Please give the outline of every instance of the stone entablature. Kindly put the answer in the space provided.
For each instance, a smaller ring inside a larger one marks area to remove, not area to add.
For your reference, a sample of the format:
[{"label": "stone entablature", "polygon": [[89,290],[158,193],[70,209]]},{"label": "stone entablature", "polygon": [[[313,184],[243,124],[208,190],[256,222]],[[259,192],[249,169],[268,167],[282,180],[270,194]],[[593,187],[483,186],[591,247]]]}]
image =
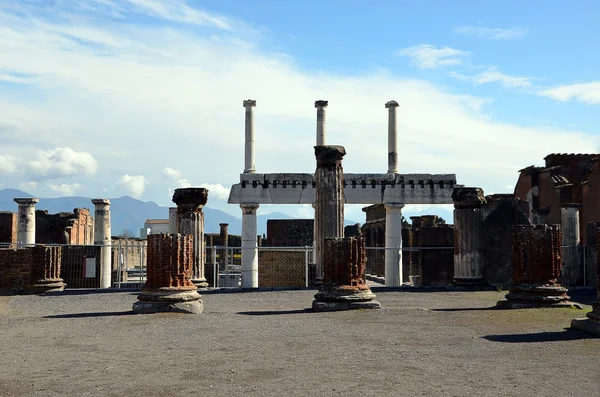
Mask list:
[{"label": "stone entablature", "polygon": [[[452,193],[454,188],[463,186],[456,184],[456,174],[359,174],[345,173],[343,179],[346,204],[372,204],[393,203],[416,204],[452,204]],[[240,174],[240,183],[232,186],[228,203],[233,204],[251,203],[264,204],[312,204],[315,200],[315,190],[316,182],[313,174],[305,173],[289,173],[257,174]]]}]

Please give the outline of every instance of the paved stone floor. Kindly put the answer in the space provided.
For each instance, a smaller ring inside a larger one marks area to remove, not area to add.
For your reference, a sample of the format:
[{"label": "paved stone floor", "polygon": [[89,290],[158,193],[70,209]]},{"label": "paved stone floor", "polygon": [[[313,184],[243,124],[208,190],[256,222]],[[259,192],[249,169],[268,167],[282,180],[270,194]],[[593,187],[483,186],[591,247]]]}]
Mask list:
[{"label": "paved stone floor", "polygon": [[[586,309],[533,309],[507,310],[491,309],[505,293],[491,292],[375,292],[384,309],[318,313],[306,312],[315,290],[228,293],[214,290],[203,294],[204,312],[199,315],[169,314],[133,315],[130,310],[137,297],[135,292],[95,292],[77,291],[49,296],[26,296],[0,297],[0,396],[179,396],[198,395],[231,396],[556,396],[600,396],[600,339],[567,328],[572,318],[583,317]],[[581,293],[579,301],[591,303],[593,293]]]}]

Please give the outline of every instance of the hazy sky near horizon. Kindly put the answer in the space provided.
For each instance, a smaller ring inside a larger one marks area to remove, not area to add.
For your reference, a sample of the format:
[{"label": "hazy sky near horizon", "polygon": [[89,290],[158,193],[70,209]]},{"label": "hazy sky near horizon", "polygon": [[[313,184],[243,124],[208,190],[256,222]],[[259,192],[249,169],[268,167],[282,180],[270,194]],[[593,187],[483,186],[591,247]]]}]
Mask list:
[{"label": "hazy sky near horizon", "polygon": [[[169,206],[173,188],[189,186],[209,187],[209,206],[240,216],[239,206],[225,204],[230,186],[238,181],[244,165],[244,99],[255,99],[256,172],[314,172],[315,116],[314,100],[327,99],[327,143],[346,146],[345,172],[384,173],[387,169],[387,100],[399,101],[400,168],[402,173],[456,173],[460,184],[482,187],[487,194],[512,192],[520,169],[532,164],[543,164],[543,156],[555,152],[598,152],[600,148],[597,128],[600,99],[600,46],[599,3],[592,1],[433,1],[331,0],[327,1],[141,0],[0,0],[0,188],[17,188],[42,198],[67,195],[110,197],[126,195]],[[281,211],[298,217],[312,217],[311,206],[262,206],[258,213]],[[443,213],[443,207],[408,207],[405,213]],[[358,221],[365,220],[359,206],[347,206],[346,217]]]}]

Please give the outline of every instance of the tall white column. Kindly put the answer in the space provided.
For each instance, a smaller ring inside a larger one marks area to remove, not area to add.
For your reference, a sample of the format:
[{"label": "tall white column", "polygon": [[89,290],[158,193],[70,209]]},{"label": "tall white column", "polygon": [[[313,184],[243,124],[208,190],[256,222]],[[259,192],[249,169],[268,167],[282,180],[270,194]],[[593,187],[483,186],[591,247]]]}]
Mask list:
[{"label": "tall white column", "polygon": [[170,234],[174,234],[178,233],[177,216],[177,207],[169,207],[169,232]]},{"label": "tall white column", "polygon": [[317,120],[316,143],[317,146],[321,146],[326,145],[326,113],[325,109],[326,109],[328,105],[328,101],[324,100],[317,100],[314,104],[317,109]]},{"label": "tall white column", "polygon": [[574,204],[561,207],[562,260],[563,264],[562,269],[563,282],[561,283],[566,287],[571,287],[575,286],[579,277],[580,273],[578,257],[581,248],[579,247],[580,239],[579,205]]},{"label": "tall white column", "polygon": [[258,252],[256,235],[257,237],[257,219],[256,215],[259,204],[241,204],[242,214],[242,288],[258,288]]},{"label": "tall white column", "polygon": [[398,167],[398,141],[397,120],[396,116],[398,111],[396,110],[399,105],[397,102],[392,100],[386,103],[385,106],[388,110],[389,113],[388,118],[388,173],[395,174],[399,172]]},{"label": "tall white column", "polygon": [[110,200],[106,199],[93,199],[92,202],[95,206],[94,219],[94,244],[101,246],[100,271],[100,288],[111,288],[111,283],[112,266],[111,261],[111,243],[112,245],[111,232]]},{"label": "tall white column", "polygon": [[35,204],[39,202],[39,199],[35,198],[14,198],[14,200],[18,205],[17,243],[17,247],[21,248],[35,245],[36,221],[35,216]]},{"label": "tall white column", "polygon": [[244,173],[254,173],[256,168],[255,167],[254,126],[254,120],[253,109],[256,105],[256,100],[249,100],[243,100],[243,105],[245,108],[245,164]]},{"label": "tall white column", "polygon": [[403,281],[402,278],[402,209],[405,204],[385,204],[386,213],[385,234],[385,286],[394,287],[401,286]]},{"label": "tall white column", "polygon": [[316,265],[319,257],[320,258],[318,249],[320,248],[320,244],[317,243],[317,239],[319,235],[319,224],[317,216],[317,208],[316,203],[313,203],[312,206],[314,210],[313,231],[313,243],[312,258],[312,262],[315,267],[315,280],[319,281],[323,279],[322,267]]}]

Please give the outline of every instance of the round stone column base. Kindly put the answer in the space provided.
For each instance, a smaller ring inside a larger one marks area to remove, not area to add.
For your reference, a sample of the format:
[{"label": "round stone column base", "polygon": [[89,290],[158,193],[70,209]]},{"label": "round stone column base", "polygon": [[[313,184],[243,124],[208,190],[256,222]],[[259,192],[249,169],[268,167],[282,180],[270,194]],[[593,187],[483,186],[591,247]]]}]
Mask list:
[{"label": "round stone column base", "polygon": [[23,289],[23,294],[40,294],[54,292],[60,292],[64,290],[66,286],[62,279],[45,279],[41,280],[37,280],[36,282],[26,286]]},{"label": "round stone column base", "polygon": [[204,278],[199,278],[197,279],[191,279],[190,281],[199,289],[204,289],[208,288],[209,285],[206,279]]},{"label": "round stone column base", "polygon": [[377,301],[373,300],[369,301],[339,301],[335,302],[327,301],[322,301],[314,300],[312,304],[312,309],[317,312],[334,311],[348,310],[367,309],[381,309],[381,304]]},{"label": "round stone column base", "polygon": [[452,284],[447,289],[458,291],[470,291],[483,290],[487,286],[487,282],[482,278],[454,278]]},{"label": "round stone column base", "polygon": [[[592,334],[600,336],[600,321],[595,321],[589,318],[581,318],[579,319],[573,319],[570,326],[571,328],[583,331]],[[589,313],[588,316],[589,317]]]},{"label": "round stone column base", "polygon": [[555,307],[560,308],[569,307],[582,309],[581,305],[569,301],[570,297],[567,294],[567,289],[559,285],[543,284],[544,285],[526,284],[515,284],[506,296],[506,300],[499,301],[497,304],[498,307],[507,308],[536,308]]},{"label": "round stone column base", "polygon": [[168,312],[194,314],[200,314],[203,310],[203,304],[201,298],[197,291],[197,287],[188,287],[182,288],[168,287],[153,289],[142,289],[142,293],[138,297],[138,301],[133,304],[133,312],[137,314],[144,314],[164,312]]},{"label": "round stone column base", "polygon": [[368,309],[381,309],[381,304],[373,299],[376,297],[366,284],[358,286],[337,286],[324,289],[315,294],[315,299],[312,304],[313,311],[332,311],[345,310]]}]

